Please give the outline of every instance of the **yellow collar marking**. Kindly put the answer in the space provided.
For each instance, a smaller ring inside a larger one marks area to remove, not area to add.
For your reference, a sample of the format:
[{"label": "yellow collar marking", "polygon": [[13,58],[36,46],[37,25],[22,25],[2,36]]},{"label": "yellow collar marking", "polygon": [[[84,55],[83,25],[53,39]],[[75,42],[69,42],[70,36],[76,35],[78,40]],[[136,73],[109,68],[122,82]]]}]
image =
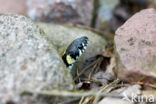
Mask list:
[{"label": "yellow collar marking", "polygon": [[69,55],[67,55],[66,59],[68,64],[72,64],[75,63],[76,60],[74,59]]}]

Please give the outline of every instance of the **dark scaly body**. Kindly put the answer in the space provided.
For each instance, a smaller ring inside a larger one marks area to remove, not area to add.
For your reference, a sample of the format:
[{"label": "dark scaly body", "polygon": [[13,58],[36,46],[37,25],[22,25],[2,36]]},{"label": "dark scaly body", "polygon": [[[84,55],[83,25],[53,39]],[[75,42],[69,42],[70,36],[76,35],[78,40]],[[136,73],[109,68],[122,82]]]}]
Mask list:
[{"label": "dark scaly body", "polygon": [[85,36],[78,38],[73,41],[68,47],[65,52],[65,53],[62,57],[63,60],[67,67],[69,71],[70,72],[74,63],[75,63],[85,50],[88,44],[88,38]]}]

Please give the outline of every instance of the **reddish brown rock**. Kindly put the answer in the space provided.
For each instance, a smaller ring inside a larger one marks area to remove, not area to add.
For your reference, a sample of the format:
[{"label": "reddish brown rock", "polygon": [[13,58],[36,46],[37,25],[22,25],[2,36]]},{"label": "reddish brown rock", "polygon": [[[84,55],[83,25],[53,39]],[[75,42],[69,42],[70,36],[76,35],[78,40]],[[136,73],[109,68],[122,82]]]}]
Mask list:
[{"label": "reddish brown rock", "polygon": [[118,63],[119,76],[123,75],[123,72],[129,73],[129,74],[133,72],[138,72],[141,74],[149,75],[155,77],[156,77],[156,9],[147,9],[137,13],[133,16],[123,25],[116,31],[115,42],[116,46],[116,50],[119,57],[118,56],[119,65]]},{"label": "reddish brown rock", "polygon": [[25,14],[26,8],[26,4],[25,6],[26,0],[0,0],[0,13],[5,13],[5,14],[9,13],[16,14]]},{"label": "reddish brown rock", "polygon": [[27,0],[27,7],[28,9],[27,14],[30,18],[34,20],[48,22],[65,23],[70,23],[79,24],[90,25],[91,19],[92,19],[93,1],[95,0]]}]

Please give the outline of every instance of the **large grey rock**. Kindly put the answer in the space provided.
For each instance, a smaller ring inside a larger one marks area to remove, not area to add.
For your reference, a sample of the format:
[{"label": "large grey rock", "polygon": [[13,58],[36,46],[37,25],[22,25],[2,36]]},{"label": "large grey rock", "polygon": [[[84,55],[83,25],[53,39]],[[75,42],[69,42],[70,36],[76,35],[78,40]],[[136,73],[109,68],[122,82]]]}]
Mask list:
[{"label": "large grey rock", "polygon": [[118,54],[118,72],[119,76],[122,76],[128,74],[126,73],[130,74],[134,72],[139,72],[137,73],[151,76],[156,77],[156,9],[147,9],[137,13],[133,16],[123,25],[116,31],[115,41],[117,54]]},{"label": "large grey rock", "polygon": [[63,25],[53,24],[39,23],[40,22],[36,23],[39,27],[40,28],[42,29],[47,38],[46,38],[50,43],[54,45],[59,54],[59,55],[63,55],[64,52],[72,41],[79,37],[83,36],[87,36],[89,39],[89,44],[87,50],[86,48],[86,52],[89,52],[89,56],[92,56],[101,52],[105,50],[106,42],[106,40],[96,33],[91,31],[92,30],[86,29],[84,29],[79,27],[75,27],[71,25]]},{"label": "large grey rock", "polygon": [[94,0],[27,0],[27,7],[28,9],[27,13],[30,18],[34,20],[48,22],[65,23],[70,23],[79,24],[90,25],[92,18],[92,13]]},{"label": "large grey rock", "polygon": [[15,100],[13,101],[18,101],[20,97],[19,94],[21,91],[26,89],[28,90],[39,91],[43,90],[62,89],[73,89],[74,85],[73,84],[72,79],[65,66],[61,59],[57,53],[53,45],[49,44],[43,36],[40,36],[44,34],[42,34],[41,30],[28,19],[26,17],[17,15],[1,15],[0,18],[0,103],[2,104],[6,101],[10,99]]},{"label": "large grey rock", "polygon": [[62,56],[64,52],[72,41],[79,37],[83,36],[87,36],[89,40],[87,48],[78,61],[76,66],[81,69],[80,67],[90,58],[102,53],[104,50],[105,52],[106,40],[100,36],[96,33],[92,32],[91,30],[83,29],[79,27],[69,26],[65,26],[53,24],[51,24],[37,23],[39,27],[43,29],[45,33],[47,38],[52,45],[53,43],[59,53],[60,56]]}]

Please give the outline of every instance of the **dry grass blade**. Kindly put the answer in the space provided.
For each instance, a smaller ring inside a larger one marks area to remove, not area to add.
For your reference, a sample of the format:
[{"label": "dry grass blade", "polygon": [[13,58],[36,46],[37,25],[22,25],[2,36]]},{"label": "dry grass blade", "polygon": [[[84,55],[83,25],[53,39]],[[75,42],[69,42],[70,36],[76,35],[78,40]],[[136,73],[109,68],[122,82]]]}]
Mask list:
[{"label": "dry grass blade", "polygon": [[74,81],[78,79],[87,69],[96,64],[98,60],[95,60],[95,61],[84,68],[74,79]]},{"label": "dry grass blade", "polygon": [[100,90],[95,98],[95,101],[94,99],[93,104],[97,104],[98,101],[100,96],[98,95],[101,93],[106,89],[113,85],[117,84],[119,81],[119,79],[116,80],[105,86],[101,89]]},{"label": "dry grass blade", "polygon": [[141,82],[137,82],[137,84],[142,85],[148,86],[156,89],[156,84],[152,84]]},{"label": "dry grass blade", "polygon": [[84,102],[84,97],[82,97],[79,103],[80,104],[82,104],[83,100]]},{"label": "dry grass blade", "polygon": [[[99,97],[101,97],[101,94],[104,94],[103,91],[111,86],[117,84],[119,82],[119,79],[116,80],[112,82],[109,84],[101,88],[98,92],[96,92],[96,95],[92,95],[92,96],[87,97],[82,104],[89,104],[89,102],[91,102],[91,100],[93,100],[94,99],[93,104],[97,104],[97,101],[98,101]],[[106,96],[108,96],[105,92]],[[110,94],[109,96],[111,96]],[[114,95],[113,95],[114,96]],[[95,99],[94,98],[95,98]]]},{"label": "dry grass blade", "polygon": [[90,80],[93,73],[100,65],[103,58],[99,58],[96,62],[92,69],[92,70],[89,75],[88,78],[88,80]]}]

